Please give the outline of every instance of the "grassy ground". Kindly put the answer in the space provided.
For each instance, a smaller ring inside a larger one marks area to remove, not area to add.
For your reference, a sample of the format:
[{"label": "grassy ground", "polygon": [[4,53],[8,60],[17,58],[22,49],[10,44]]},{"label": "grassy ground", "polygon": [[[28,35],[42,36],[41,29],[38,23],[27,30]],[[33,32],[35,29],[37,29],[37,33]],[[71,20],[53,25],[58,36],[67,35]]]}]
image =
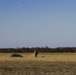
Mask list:
[{"label": "grassy ground", "polygon": [[34,54],[28,53],[23,53],[20,55],[24,55],[23,56],[22,58],[9,57],[11,56],[11,53],[0,53],[0,75],[76,75],[76,54],[74,53],[61,53],[63,54],[59,53],[40,53],[36,59],[34,56]]}]

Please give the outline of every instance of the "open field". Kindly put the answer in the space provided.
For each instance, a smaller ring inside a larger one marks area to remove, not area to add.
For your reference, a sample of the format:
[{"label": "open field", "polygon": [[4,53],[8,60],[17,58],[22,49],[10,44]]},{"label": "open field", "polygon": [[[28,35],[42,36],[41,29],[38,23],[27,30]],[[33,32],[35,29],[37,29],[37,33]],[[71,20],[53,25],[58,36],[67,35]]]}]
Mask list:
[{"label": "open field", "polygon": [[18,57],[10,57],[12,53],[0,53],[0,75],[76,75],[76,53],[39,53],[38,57],[36,58],[33,53],[21,53],[23,54],[20,54],[24,56],[20,58]]}]

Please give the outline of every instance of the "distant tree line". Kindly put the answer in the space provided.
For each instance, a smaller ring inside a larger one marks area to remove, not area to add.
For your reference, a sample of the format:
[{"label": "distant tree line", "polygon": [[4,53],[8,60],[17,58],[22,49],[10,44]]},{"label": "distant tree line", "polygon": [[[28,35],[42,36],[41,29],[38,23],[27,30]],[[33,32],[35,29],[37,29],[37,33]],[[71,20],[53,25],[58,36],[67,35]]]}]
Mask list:
[{"label": "distant tree line", "polygon": [[54,53],[60,53],[58,52],[63,53],[67,52],[65,53],[69,52],[68,53],[70,52],[72,53],[76,52],[76,47],[61,47],[55,48],[43,47],[36,47],[30,48],[26,47],[28,48],[22,47],[24,48],[0,48],[0,53],[17,53],[17,52],[21,53],[28,52],[26,53],[33,52],[36,50],[38,50],[40,52],[46,53],[44,52],[49,53],[47,52]]}]

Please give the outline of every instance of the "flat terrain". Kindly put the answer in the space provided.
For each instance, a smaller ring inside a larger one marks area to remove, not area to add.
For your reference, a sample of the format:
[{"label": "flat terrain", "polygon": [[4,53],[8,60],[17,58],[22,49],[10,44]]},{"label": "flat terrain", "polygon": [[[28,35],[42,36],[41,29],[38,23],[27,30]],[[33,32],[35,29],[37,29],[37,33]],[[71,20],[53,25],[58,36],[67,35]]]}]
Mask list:
[{"label": "flat terrain", "polygon": [[37,59],[35,56],[34,58],[34,53],[22,53],[20,54],[24,56],[22,57],[10,57],[12,53],[0,53],[0,75],[76,75],[76,53],[39,53]]}]

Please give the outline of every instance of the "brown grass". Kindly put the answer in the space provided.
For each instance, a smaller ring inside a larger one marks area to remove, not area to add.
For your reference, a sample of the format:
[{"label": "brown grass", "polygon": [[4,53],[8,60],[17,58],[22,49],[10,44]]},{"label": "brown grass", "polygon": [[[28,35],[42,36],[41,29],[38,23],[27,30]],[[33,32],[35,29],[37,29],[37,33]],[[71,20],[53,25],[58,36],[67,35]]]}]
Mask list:
[{"label": "brown grass", "polygon": [[24,56],[21,58],[15,57],[17,58],[13,57],[10,57],[12,53],[0,53],[0,75],[76,75],[76,54],[74,53],[39,53],[38,57],[37,58],[33,56],[35,55],[34,54],[28,53],[21,53],[23,54],[20,54]]},{"label": "brown grass", "polygon": [[20,53],[23,57],[24,58],[20,58],[16,57],[18,58],[14,57],[16,58],[10,57],[12,53],[0,53],[0,61],[7,61],[5,60],[10,61],[29,61],[33,60],[38,61],[72,61],[76,62],[76,53],[39,53],[37,59],[35,56],[34,58],[34,53]]}]

